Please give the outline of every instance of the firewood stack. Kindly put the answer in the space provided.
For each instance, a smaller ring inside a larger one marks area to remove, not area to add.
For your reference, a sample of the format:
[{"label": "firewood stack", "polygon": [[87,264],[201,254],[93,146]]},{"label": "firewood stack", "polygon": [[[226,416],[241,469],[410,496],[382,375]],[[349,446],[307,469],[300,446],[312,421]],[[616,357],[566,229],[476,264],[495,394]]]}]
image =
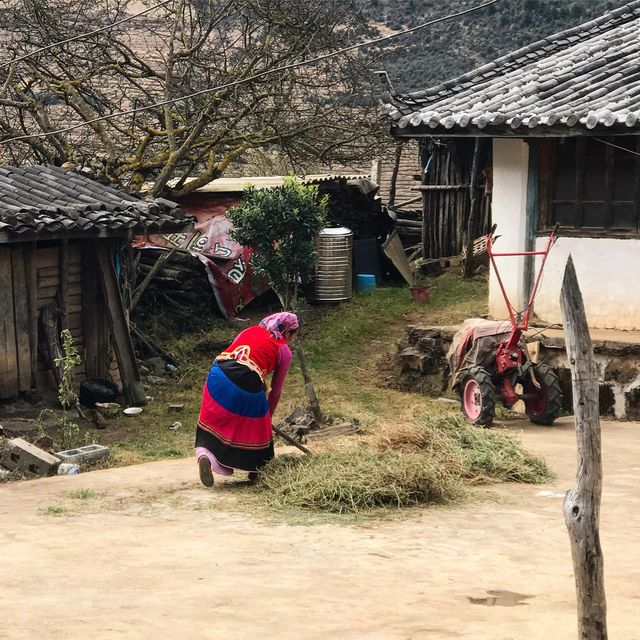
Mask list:
[{"label": "firewood stack", "polygon": [[[205,267],[197,258],[186,252],[174,252],[155,273],[143,294],[143,303],[152,300],[157,304],[168,307],[175,311],[181,310],[185,307],[210,306],[213,298],[211,287],[206,274]],[[139,276],[139,282],[143,280],[153,267],[158,259],[165,251],[153,249],[145,249],[140,252],[140,258],[138,266]]]}]

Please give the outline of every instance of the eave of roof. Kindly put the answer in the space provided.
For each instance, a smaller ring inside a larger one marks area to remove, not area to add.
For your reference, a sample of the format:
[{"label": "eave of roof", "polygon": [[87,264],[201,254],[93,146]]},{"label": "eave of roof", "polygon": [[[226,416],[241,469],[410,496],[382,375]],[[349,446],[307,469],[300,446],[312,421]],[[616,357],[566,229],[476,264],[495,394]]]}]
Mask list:
[{"label": "eave of roof", "polygon": [[506,136],[579,135],[592,131],[613,134],[635,133],[640,131],[640,66],[637,62],[640,52],[640,0],[636,0],[597,19],[554,35],[502,57],[493,62],[452,80],[423,91],[392,97],[392,104],[386,105],[392,121],[392,133],[398,137],[476,135]]},{"label": "eave of roof", "polygon": [[178,204],[164,199],[145,201],[123,190],[102,184],[76,172],[55,167],[34,165],[18,167],[0,166],[0,233],[5,240],[10,239],[14,241],[43,236],[50,237],[67,235],[97,237],[127,236],[130,232],[141,233],[163,233],[189,229],[195,220],[184,212]]}]

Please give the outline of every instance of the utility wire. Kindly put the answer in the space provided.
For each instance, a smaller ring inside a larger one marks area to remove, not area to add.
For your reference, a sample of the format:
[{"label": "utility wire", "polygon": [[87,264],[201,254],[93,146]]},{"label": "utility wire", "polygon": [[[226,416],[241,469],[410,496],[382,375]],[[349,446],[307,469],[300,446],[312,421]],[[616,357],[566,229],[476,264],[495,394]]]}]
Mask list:
[{"label": "utility wire", "polygon": [[256,74],[252,76],[195,92],[187,95],[161,101],[150,105],[117,112],[94,118],[87,121],[52,131],[17,136],[0,141],[1,144],[30,139],[39,139],[70,132],[80,128],[119,117],[130,115],[160,107],[188,100],[192,98],[249,83],[270,75],[317,63],[348,52],[382,43],[410,34],[430,26],[475,12],[495,4],[501,0],[491,0],[482,4],[435,19],[405,30],[353,45],[306,60],[292,63]]},{"label": "utility wire", "polygon": [[59,46],[93,36],[102,32],[115,28],[115,27],[133,20],[157,9],[174,1],[175,0],[163,0],[163,1],[140,12],[133,14],[122,19],[89,32],[78,35],[64,40],[58,41],[15,58],[11,60],[0,64],[0,69],[3,69],[13,64],[29,58],[33,56]]},{"label": "utility wire", "polygon": [[593,138],[597,141],[601,143],[612,147],[618,149],[628,152],[628,153],[636,156],[640,156],[640,153],[626,147],[618,145],[615,144],[606,140],[599,138]]}]

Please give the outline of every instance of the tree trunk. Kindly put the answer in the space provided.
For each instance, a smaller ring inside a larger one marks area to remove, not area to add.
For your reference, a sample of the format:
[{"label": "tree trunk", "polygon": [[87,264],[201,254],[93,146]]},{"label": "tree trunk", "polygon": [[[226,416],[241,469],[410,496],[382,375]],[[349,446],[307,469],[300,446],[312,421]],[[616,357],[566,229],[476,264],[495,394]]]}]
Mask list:
[{"label": "tree trunk", "polygon": [[477,222],[480,206],[480,200],[477,185],[479,169],[481,145],[481,138],[475,138],[474,148],[470,181],[470,209],[466,233],[466,257],[464,267],[464,277],[468,278],[472,276],[473,259],[474,231],[477,227]]},{"label": "tree trunk", "polygon": [[560,299],[565,329],[567,352],[572,374],[573,399],[578,451],[578,467],[575,487],[567,492],[564,502],[564,515],[571,542],[577,597],[579,640],[607,640],[606,617],[606,603],[603,573],[603,558],[599,536],[599,518],[602,484],[601,447],[598,376],[581,293],[571,255],[566,266]]}]

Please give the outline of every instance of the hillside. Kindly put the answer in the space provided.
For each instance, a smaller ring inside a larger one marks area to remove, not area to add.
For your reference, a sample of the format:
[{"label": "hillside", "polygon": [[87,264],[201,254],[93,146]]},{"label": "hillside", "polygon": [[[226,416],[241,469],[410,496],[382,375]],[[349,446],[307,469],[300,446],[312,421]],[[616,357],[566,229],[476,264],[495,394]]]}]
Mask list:
[{"label": "hillside", "polygon": [[[377,66],[387,70],[396,90],[407,91],[422,89],[465,72],[536,40],[595,18],[608,11],[627,4],[630,0],[503,0],[495,5],[460,19],[434,26],[400,40],[393,48],[385,48],[385,54]],[[468,7],[481,4],[480,0],[370,0],[368,11],[370,19],[387,29],[398,30]]]}]

